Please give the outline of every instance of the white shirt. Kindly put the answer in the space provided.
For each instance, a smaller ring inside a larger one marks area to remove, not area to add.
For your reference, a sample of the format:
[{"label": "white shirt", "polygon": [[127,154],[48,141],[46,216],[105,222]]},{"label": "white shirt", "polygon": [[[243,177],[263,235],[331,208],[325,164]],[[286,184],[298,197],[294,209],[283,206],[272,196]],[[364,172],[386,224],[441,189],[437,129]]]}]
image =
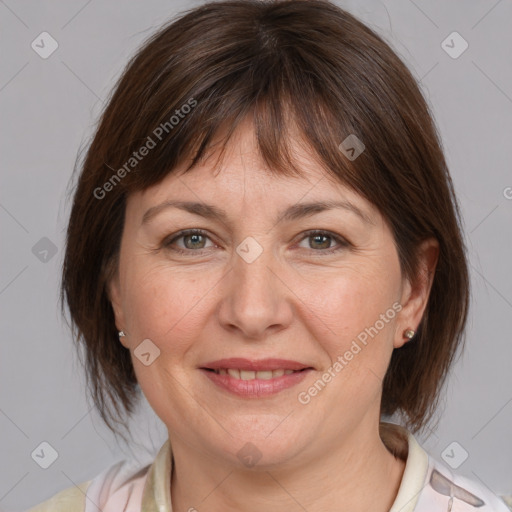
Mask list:
[{"label": "white shirt", "polygon": [[[132,462],[124,460],[106,469],[93,479],[76,487],[64,490],[27,512],[172,512],[170,488],[172,465],[171,441],[167,440],[160,449],[153,463],[142,468],[135,468]],[[505,503],[482,484],[453,473],[447,465],[432,458],[423,450],[411,433],[402,428],[403,435],[408,439],[408,453],[404,472],[397,496],[389,512],[510,512]],[[192,505],[188,511],[195,511]]]}]

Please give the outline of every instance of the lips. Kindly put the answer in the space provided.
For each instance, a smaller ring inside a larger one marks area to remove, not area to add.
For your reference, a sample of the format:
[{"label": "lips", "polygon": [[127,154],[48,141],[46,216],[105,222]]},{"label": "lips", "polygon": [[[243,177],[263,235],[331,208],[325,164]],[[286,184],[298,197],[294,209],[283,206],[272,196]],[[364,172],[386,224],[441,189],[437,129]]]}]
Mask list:
[{"label": "lips", "polygon": [[286,375],[288,375],[301,370],[280,369],[272,370],[261,370],[255,371],[230,368],[221,368],[217,369],[210,370],[219,375],[228,375],[234,378],[242,380],[251,380],[255,379],[268,380]]},{"label": "lips", "polygon": [[314,368],[298,361],[270,358],[259,360],[251,360],[243,358],[230,358],[210,362],[199,368],[208,379],[221,389],[244,398],[261,398],[273,395],[296,385],[303,380]]},{"label": "lips", "polygon": [[206,363],[200,368],[210,370],[227,370],[231,369],[252,372],[282,370],[287,370],[298,371],[312,367],[297,361],[274,358],[269,358],[258,360],[251,360],[244,358],[227,358]]}]

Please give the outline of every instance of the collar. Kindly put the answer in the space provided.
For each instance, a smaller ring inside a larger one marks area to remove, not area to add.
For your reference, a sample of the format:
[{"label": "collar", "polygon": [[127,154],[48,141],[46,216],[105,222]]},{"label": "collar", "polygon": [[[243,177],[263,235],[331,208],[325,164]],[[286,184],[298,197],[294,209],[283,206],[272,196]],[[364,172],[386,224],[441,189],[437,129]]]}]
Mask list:
[{"label": "collar", "polygon": [[[406,465],[398,493],[389,512],[413,512],[415,508],[420,494],[423,488],[429,465],[429,457],[410,432],[401,426],[393,426],[402,439],[407,439],[408,450],[407,454]],[[170,486],[173,457],[169,438],[159,450],[153,463],[149,469],[142,497],[141,512],[172,512]]]},{"label": "collar", "polygon": [[171,446],[168,438],[159,451],[154,461],[149,469],[142,497],[141,512],[172,512],[170,489],[172,466],[172,459],[173,461]]},{"label": "collar", "polygon": [[394,502],[389,512],[414,512],[420,495],[425,485],[425,482],[429,467],[429,456],[419,444],[415,438],[409,431],[402,427],[397,425],[395,427],[407,441],[408,448],[408,452],[406,460],[406,465],[398,492]]}]

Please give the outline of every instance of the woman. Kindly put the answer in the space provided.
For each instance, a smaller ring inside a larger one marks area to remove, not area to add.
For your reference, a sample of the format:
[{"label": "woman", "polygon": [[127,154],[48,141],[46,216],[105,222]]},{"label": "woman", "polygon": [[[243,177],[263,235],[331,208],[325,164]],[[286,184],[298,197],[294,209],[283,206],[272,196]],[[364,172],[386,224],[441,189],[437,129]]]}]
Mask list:
[{"label": "woman", "polygon": [[[462,342],[468,307],[468,273],[456,199],[435,126],[420,90],[404,64],[379,36],[346,12],[328,2],[295,0],[279,2],[237,1],[205,4],[158,31],[131,61],[108,103],[81,170],[69,223],[61,295],[69,307],[77,340],[85,346],[89,384],[103,419],[113,431],[123,413],[131,415],[141,391],[167,428],[169,437],[150,466],[138,469],[123,461],[78,487],[64,490],[32,511],[257,511],[262,510],[353,511],[507,511],[505,504],[480,483],[453,474],[449,467],[427,455],[412,436],[431,421],[448,370]],[[403,427],[380,420],[395,414]]]}]

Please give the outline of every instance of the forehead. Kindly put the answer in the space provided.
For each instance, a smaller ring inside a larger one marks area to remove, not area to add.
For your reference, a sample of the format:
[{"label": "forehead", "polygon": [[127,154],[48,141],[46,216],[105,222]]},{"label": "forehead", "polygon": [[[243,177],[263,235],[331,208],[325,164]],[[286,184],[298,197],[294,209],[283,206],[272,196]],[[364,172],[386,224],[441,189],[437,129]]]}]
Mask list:
[{"label": "forehead", "polygon": [[267,205],[272,208],[274,203],[286,204],[300,202],[304,200],[347,200],[365,207],[369,210],[375,210],[369,202],[326,170],[320,161],[298,136],[288,141],[295,167],[300,170],[301,176],[287,176],[269,168],[261,156],[252,124],[243,123],[233,135],[226,146],[223,158],[219,161],[219,145],[214,142],[211,149],[200,163],[185,173],[186,163],[176,168],[159,183],[132,195],[129,199],[131,206],[143,210],[167,200],[177,199],[200,202],[214,202],[222,205],[223,209],[240,207],[243,203],[262,206]]}]

